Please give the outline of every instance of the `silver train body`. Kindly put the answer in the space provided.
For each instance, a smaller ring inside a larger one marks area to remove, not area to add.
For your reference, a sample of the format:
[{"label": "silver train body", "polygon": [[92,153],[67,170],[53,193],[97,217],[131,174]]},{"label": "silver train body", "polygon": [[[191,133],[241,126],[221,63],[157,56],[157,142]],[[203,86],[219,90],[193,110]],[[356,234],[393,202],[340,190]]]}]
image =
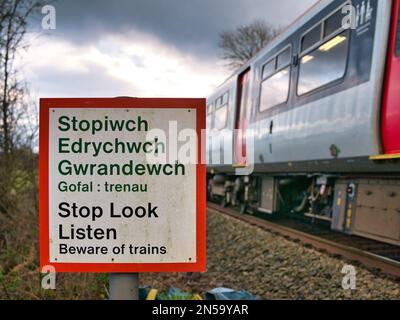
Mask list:
[{"label": "silver train body", "polygon": [[[398,37],[398,31],[393,31],[393,19],[398,19],[399,1],[381,0],[366,0],[343,1],[322,0],[289,27],[255,57],[225,81],[207,101],[207,124],[209,131],[207,148],[209,197],[220,200],[225,205],[240,206],[243,211],[256,210],[270,214],[284,212],[329,222],[333,229],[400,245],[400,164],[396,161],[399,157],[396,147],[390,146],[383,139],[383,134],[398,134],[383,127],[385,86],[388,70],[388,48],[392,37]],[[248,174],[237,173],[247,167],[252,167]],[[226,154],[225,149],[232,150],[230,157]],[[346,17],[350,17],[349,24],[345,25]]]}]

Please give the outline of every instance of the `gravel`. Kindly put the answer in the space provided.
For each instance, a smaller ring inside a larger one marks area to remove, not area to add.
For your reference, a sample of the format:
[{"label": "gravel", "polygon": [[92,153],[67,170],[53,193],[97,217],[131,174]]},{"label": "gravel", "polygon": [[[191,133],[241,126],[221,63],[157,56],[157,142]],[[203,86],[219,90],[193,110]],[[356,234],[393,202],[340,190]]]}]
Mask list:
[{"label": "gravel", "polygon": [[[226,287],[238,290],[246,290],[262,299],[400,299],[400,282],[394,280],[379,272],[373,272],[356,264],[313,249],[271,233],[262,230],[208,209],[207,218],[207,273],[193,273],[141,274],[140,285],[148,285],[163,290],[174,287],[190,292],[203,294],[207,291],[217,287]],[[344,276],[341,272],[345,265],[354,265],[356,272],[356,290],[346,290],[342,288],[342,281]]]}]

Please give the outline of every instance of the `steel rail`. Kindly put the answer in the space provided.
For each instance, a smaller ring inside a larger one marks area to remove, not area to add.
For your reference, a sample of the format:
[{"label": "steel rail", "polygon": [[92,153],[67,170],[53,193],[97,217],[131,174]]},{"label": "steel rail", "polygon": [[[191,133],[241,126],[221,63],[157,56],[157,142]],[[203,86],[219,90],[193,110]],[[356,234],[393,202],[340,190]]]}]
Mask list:
[{"label": "steel rail", "polygon": [[266,231],[275,232],[290,239],[297,240],[305,244],[307,244],[319,250],[324,250],[331,254],[341,256],[346,259],[352,261],[356,261],[369,268],[378,269],[387,274],[400,278],[400,262],[395,260],[390,259],[356,248],[338,243],[291,228],[280,225],[276,223],[261,219],[253,216],[240,214],[232,209],[222,207],[213,203],[207,202],[207,207],[211,209],[222,213],[233,218],[250,224]]}]

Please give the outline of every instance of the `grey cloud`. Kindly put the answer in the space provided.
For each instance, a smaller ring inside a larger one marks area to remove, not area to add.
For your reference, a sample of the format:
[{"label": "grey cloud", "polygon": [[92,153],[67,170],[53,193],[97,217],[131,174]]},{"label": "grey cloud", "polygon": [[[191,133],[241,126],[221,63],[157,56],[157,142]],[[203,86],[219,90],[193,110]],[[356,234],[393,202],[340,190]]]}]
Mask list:
[{"label": "grey cloud", "polygon": [[69,71],[64,69],[46,68],[42,67],[38,70],[32,68],[33,77],[29,79],[33,84],[41,86],[38,88],[41,97],[105,97],[128,96],[140,96],[141,93],[136,90],[133,84],[127,83],[109,75],[105,69],[97,65],[86,64],[87,72]]},{"label": "grey cloud", "polygon": [[55,4],[57,12],[57,33],[63,37],[78,44],[86,44],[99,39],[106,33],[126,33],[133,29],[149,33],[174,46],[183,51],[200,56],[216,56],[216,49],[219,31],[230,29],[242,24],[248,23],[256,19],[263,19],[276,26],[285,26],[304,11],[307,7],[313,4],[315,0],[177,0],[73,0],[59,0]]},{"label": "grey cloud", "polygon": [[[293,20],[316,1],[313,0],[130,0],[56,0],[55,4],[57,15],[57,30],[44,32],[52,38],[72,43],[77,46],[86,46],[98,43],[104,35],[113,34],[133,34],[137,31],[149,34],[172,46],[176,47],[179,52],[193,56],[208,65],[218,68],[217,49],[218,35],[220,31],[233,28],[239,25],[248,23],[257,19],[263,19],[276,26],[285,26]],[[31,65],[29,81],[42,97],[80,97],[85,96],[100,97],[128,95],[133,96],[139,96],[143,94],[134,83],[128,83],[111,76],[103,67],[94,63],[90,65],[85,65],[87,72],[81,72],[64,68],[55,68],[42,65]],[[40,17],[31,21],[32,32],[40,30]],[[140,57],[132,57],[137,67],[143,64]],[[106,48],[109,54],[119,48]],[[132,38],[132,43],[144,40]],[[216,81],[215,77],[209,81]],[[62,56],[59,63],[62,64]]]}]

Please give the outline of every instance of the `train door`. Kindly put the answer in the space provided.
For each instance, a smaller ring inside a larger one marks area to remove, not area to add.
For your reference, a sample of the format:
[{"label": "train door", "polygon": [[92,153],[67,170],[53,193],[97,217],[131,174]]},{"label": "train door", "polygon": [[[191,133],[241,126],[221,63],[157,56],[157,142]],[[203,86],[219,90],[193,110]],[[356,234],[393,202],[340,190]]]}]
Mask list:
[{"label": "train door", "polygon": [[246,138],[247,140],[246,132],[248,124],[247,114],[249,101],[250,85],[250,68],[240,74],[238,78],[237,91],[237,101],[235,121],[234,144],[234,167],[245,167],[247,164],[247,153]]},{"label": "train door", "polygon": [[389,50],[387,65],[387,70],[382,118],[382,133],[384,152],[386,154],[400,154],[400,74],[400,0],[395,0],[393,3],[393,11],[391,32]]}]

